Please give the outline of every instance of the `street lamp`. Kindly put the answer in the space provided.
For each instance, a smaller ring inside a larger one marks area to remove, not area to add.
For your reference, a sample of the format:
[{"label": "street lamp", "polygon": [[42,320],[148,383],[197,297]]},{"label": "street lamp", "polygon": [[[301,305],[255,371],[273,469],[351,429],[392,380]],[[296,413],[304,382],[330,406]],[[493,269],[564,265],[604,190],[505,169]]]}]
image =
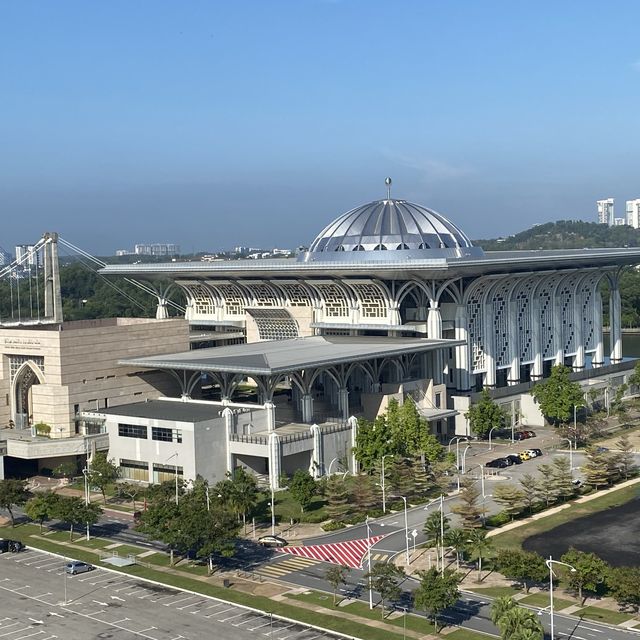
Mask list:
[{"label": "street lamp", "polygon": [[574,448],[577,448],[577,408],[582,407],[580,408],[587,406],[583,404],[577,404],[579,405],[574,404],[573,411],[573,416],[574,438]]},{"label": "street lamp", "polygon": [[271,535],[275,537],[275,492],[273,486],[271,486],[271,504],[270,502],[271,510]]},{"label": "street lamp", "polygon": [[367,547],[368,575],[369,603],[369,609],[372,610],[373,608],[373,595],[371,575],[371,546],[370,541],[371,535],[369,523],[369,516],[367,515],[365,519],[365,523],[367,531]]},{"label": "street lamp", "polygon": [[576,568],[569,564],[561,561],[553,560],[552,556],[549,556],[549,560],[544,561],[549,569],[550,587],[549,594],[550,592],[550,603],[549,607],[550,615],[550,640],[554,640],[554,614],[553,591],[553,564],[563,565],[569,568],[573,573],[577,572]]},{"label": "street lamp", "polygon": [[439,501],[440,521],[440,536],[441,558],[441,567],[444,572],[444,494],[441,494],[439,498],[428,503],[424,509],[426,511],[429,507]]},{"label": "street lamp", "polygon": [[403,501],[404,505],[405,532],[406,552],[406,564],[408,565],[410,564],[409,549],[409,532],[408,525],[407,502],[407,498],[403,496],[400,496]]},{"label": "street lamp", "polygon": [[[84,478],[84,494],[85,504],[87,507],[90,503],[90,493],[88,477],[89,473],[89,469],[85,466],[82,471]],[[89,541],[90,539],[90,526],[87,520],[86,527],[86,540]],[[99,472],[96,472],[96,475],[101,476],[103,475]]]},{"label": "street lamp", "polygon": [[472,445],[467,445],[463,453],[462,458],[462,459],[461,471],[463,475],[466,471],[466,455],[471,446]]},{"label": "street lamp", "polygon": [[605,401],[605,405],[607,413],[607,417],[610,417],[610,401],[609,396],[610,388],[608,387],[607,386],[604,390]]},{"label": "street lamp", "polygon": [[333,464],[337,461],[338,461],[338,457],[334,457],[329,464],[327,472],[327,476],[330,476],[331,474],[331,468]]},{"label": "street lamp", "polygon": [[166,460],[167,462],[173,458],[177,458],[174,466],[175,484],[175,503],[177,506],[179,501],[178,480],[178,464],[177,466],[178,458],[178,454],[177,452],[173,454]]},{"label": "street lamp", "polygon": [[569,444],[570,467],[570,471],[572,471],[574,467],[573,466],[573,448],[574,446],[570,438],[566,438]]},{"label": "street lamp", "polygon": [[480,468],[481,474],[480,478],[481,482],[481,490],[483,500],[486,496],[485,491],[485,482],[484,469],[484,465],[482,464],[478,464],[480,465],[476,465]]},{"label": "street lamp", "polygon": [[385,457],[393,457],[394,454],[386,454],[382,456],[381,463],[381,482],[380,484],[382,492],[382,499],[383,513],[386,513],[386,505],[385,482]]},{"label": "street lamp", "polygon": [[491,436],[492,432],[499,426],[495,426],[490,429],[488,436],[489,443],[489,447],[488,451],[492,451],[492,443]]}]

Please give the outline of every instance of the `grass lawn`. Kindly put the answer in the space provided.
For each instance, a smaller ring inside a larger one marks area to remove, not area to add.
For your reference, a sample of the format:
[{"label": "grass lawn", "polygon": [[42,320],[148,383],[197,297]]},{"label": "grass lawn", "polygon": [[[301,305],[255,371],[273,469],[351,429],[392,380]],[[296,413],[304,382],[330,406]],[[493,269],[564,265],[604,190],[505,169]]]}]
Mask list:
[{"label": "grass lawn", "polygon": [[80,538],[75,540],[73,543],[87,548],[99,549],[103,549],[107,546],[114,544],[112,540],[91,537],[89,541],[86,540],[86,538]]},{"label": "grass lawn", "polygon": [[452,632],[446,634],[446,639],[459,640],[485,640],[489,637],[494,638],[495,636],[487,634],[483,634],[468,629],[460,628]]},{"label": "grass lawn", "polygon": [[475,593],[492,597],[512,596],[516,594],[521,593],[521,590],[515,587],[474,587],[468,590]]},{"label": "grass lawn", "polygon": [[634,617],[632,614],[619,612],[593,606],[588,606],[572,614],[592,620],[612,624],[619,624]]},{"label": "grass lawn", "polygon": [[147,548],[127,545],[122,545],[109,549],[103,550],[110,555],[117,555],[121,557],[125,557],[129,555],[133,555],[136,556],[141,553],[150,549]]},{"label": "grass lawn", "polygon": [[630,486],[610,493],[585,503],[573,503],[566,509],[538,520],[492,537],[492,542],[496,548],[510,548],[520,549],[523,543],[528,537],[548,531],[569,521],[612,507],[619,506],[635,498],[639,490],[638,486]]},{"label": "grass lawn", "polygon": [[[526,604],[532,606],[543,608],[548,607],[550,603],[549,593],[535,593],[537,594],[532,594],[522,599],[518,600],[518,603]],[[573,605],[579,604],[579,602],[561,598],[559,598],[554,595],[554,611],[556,612]]]}]

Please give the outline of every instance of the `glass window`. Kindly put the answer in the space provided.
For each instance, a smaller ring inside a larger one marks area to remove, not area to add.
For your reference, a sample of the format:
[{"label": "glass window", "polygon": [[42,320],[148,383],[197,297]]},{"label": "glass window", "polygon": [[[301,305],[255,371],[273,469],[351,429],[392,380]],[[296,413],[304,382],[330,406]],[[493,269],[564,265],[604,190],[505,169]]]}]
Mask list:
[{"label": "glass window", "polygon": [[118,424],[118,436],[124,437],[144,439],[148,438],[146,426],[125,424]]},{"label": "glass window", "polygon": [[120,459],[119,468],[120,466],[120,477],[129,480],[147,482],[149,481],[149,477],[148,462],[144,461],[139,461]]},{"label": "glass window", "polygon": [[158,427],[152,427],[152,439],[157,441],[182,443],[182,431],[177,429],[164,428]]},{"label": "glass window", "polygon": [[171,465],[154,463],[153,466],[153,482],[158,484],[163,482],[175,480],[176,471],[179,478],[183,477],[183,467]]}]

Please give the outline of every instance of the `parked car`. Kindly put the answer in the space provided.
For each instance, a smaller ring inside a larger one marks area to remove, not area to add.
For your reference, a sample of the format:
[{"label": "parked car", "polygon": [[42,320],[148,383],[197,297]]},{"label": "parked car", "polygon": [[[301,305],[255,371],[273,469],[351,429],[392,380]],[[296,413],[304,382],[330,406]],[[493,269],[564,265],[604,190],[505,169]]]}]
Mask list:
[{"label": "parked car", "polygon": [[497,458],[485,464],[485,467],[496,468],[505,468],[511,464],[504,458]]},{"label": "parked car", "polygon": [[65,569],[66,573],[74,575],[81,573],[92,571],[95,567],[91,564],[79,561],[71,561],[66,564]]},{"label": "parked car", "polygon": [[518,454],[522,461],[526,461],[531,459],[531,457],[527,451],[523,451]]},{"label": "parked car", "polygon": [[529,436],[526,434],[529,433],[524,431],[514,432],[514,440],[520,441],[523,440],[527,439]]},{"label": "parked car", "polygon": [[542,455],[542,453],[540,449],[529,449],[525,452],[532,458],[539,457],[537,456]]},{"label": "parked car", "polygon": [[536,433],[534,431],[528,430],[523,433],[526,433],[528,438],[532,438],[536,437]]},{"label": "parked car", "polygon": [[287,545],[287,541],[279,536],[271,535],[266,535],[259,538],[258,541],[259,544],[266,547],[282,547]]},{"label": "parked car", "polygon": [[536,456],[539,457],[543,455],[543,453],[541,449],[538,448],[534,448],[530,450],[534,452],[535,452]]},{"label": "parked car", "polygon": [[604,453],[609,452],[609,449],[607,447],[599,446],[597,447],[596,448],[596,452],[599,453]]},{"label": "parked car", "polygon": [[16,540],[6,539],[0,539],[0,553],[11,552],[15,553],[19,552],[25,548],[22,542]]},{"label": "parked car", "polygon": [[519,465],[517,464],[522,464],[523,460],[517,455],[513,454],[509,454],[505,459],[509,461],[512,464]]}]

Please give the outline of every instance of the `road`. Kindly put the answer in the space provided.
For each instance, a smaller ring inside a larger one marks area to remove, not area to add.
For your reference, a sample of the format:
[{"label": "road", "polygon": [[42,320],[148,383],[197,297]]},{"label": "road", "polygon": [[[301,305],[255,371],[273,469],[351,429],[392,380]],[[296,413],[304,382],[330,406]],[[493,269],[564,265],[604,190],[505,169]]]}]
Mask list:
[{"label": "road", "polygon": [[337,640],[338,636],[260,612],[256,612],[212,598],[150,583],[119,573],[98,568],[91,572],[72,576],[64,576],[62,558],[32,550],[17,554],[0,554],[0,638],[7,640],[86,640],[90,638],[109,638],[115,640],[199,640],[206,638],[225,640],[257,640],[262,637],[277,640]]}]

